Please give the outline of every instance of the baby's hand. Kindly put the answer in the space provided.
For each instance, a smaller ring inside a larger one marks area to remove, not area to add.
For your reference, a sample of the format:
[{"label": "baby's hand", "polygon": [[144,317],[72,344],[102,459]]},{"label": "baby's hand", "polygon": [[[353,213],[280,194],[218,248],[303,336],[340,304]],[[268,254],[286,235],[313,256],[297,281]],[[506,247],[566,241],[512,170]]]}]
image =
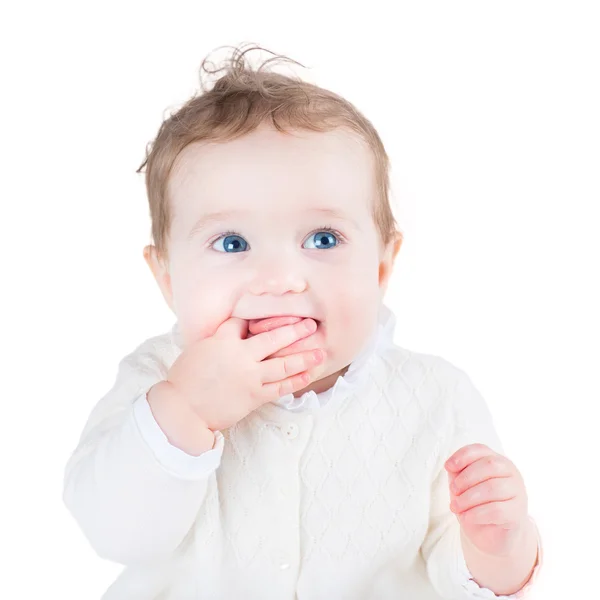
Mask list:
[{"label": "baby's hand", "polygon": [[197,341],[184,350],[172,365],[167,378],[161,385],[170,388],[169,395],[189,404],[196,415],[211,431],[222,430],[232,426],[263,404],[273,401],[284,395],[298,391],[313,381],[325,358],[325,352],[321,349],[298,352],[284,357],[268,358],[272,354],[313,333],[317,327],[316,322],[309,318],[246,338],[248,331],[248,321],[233,317],[223,323],[213,336]]},{"label": "baby's hand", "polygon": [[483,553],[496,556],[505,556],[514,550],[531,525],[528,516],[528,500],[524,482],[519,471],[512,461],[482,444],[470,444],[459,449],[446,461],[445,466],[449,479],[451,504],[449,509],[456,514],[464,534],[469,541]]}]

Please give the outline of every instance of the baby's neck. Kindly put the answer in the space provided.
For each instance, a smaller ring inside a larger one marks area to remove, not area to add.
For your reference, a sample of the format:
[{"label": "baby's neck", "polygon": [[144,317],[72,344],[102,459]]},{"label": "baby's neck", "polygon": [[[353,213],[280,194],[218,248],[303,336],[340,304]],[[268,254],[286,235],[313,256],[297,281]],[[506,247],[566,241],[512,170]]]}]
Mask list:
[{"label": "baby's neck", "polygon": [[309,391],[313,391],[317,394],[324,392],[331,388],[335,383],[339,377],[345,375],[350,365],[348,365],[340,370],[314,382],[310,384],[306,387],[294,393],[294,397],[298,398]]}]

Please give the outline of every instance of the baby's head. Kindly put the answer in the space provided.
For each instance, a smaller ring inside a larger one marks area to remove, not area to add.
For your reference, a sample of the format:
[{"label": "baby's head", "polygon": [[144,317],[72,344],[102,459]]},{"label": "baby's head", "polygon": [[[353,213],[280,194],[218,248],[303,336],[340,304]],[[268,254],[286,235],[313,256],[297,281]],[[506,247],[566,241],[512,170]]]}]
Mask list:
[{"label": "baby's head", "polygon": [[247,64],[244,51],[236,50],[222,75],[210,89],[193,98],[163,123],[140,170],[145,167],[154,245],[147,246],[143,253],[171,310],[176,314],[183,346],[209,336],[230,316],[250,320],[282,315],[310,317],[318,322],[318,330],[302,341],[275,354],[281,356],[303,349],[325,348],[327,355],[322,379],[309,387],[321,392],[345,370],[376,328],[377,316],[402,238],[391,210],[388,193],[388,157],[374,126],[344,98],[299,79],[263,69],[254,70]]}]

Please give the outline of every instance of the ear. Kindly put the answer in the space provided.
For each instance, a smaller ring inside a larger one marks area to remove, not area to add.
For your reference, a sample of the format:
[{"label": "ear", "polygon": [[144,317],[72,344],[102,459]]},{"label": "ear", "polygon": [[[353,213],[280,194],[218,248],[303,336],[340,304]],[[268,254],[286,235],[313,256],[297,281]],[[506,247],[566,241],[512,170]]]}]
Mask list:
[{"label": "ear", "polygon": [[379,266],[379,283],[381,295],[382,299],[386,292],[390,277],[392,273],[395,260],[400,250],[403,240],[403,236],[401,232],[398,232],[396,236],[391,240],[387,244],[383,250],[381,260]]},{"label": "ear", "polygon": [[166,262],[158,255],[156,247],[153,245],[147,245],[143,251],[144,259],[150,268],[163,296],[169,307],[173,312],[173,298],[170,274]]}]

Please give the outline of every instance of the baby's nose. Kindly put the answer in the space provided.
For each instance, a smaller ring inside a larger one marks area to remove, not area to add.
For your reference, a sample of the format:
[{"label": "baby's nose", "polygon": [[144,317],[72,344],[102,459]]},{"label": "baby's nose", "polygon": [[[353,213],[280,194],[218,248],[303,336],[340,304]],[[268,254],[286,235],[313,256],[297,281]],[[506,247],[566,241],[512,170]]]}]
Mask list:
[{"label": "baby's nose", "polygon": [[300,293],[306,290],[307,285],[305,277],[293,266],[280,260],[274,259],[256,269],[255,273],[251,280],[249,287],[250,294],[258,295],[267,294],[278,295],[282,295],[289,292]]},{"label": "baby's nose", "polygon": [[289,275],[278,277],[258,278],[253,281],[250,287],[250,292],[255,295],[271,294],[274,295],[282,295],[289,292],[302,293],[306,288],[305,282],[301,278],[288,274]]}]

